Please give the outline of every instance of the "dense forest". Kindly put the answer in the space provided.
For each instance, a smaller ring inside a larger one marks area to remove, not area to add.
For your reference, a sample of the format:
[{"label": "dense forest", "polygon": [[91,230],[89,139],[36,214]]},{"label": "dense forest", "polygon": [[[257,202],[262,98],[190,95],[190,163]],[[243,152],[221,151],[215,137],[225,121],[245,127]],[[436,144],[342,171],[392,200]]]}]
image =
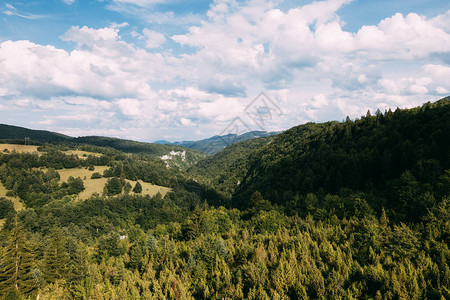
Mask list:
[{"label": "dense forest", "polygon": [[[156,157],[135,151],[131,154],[103,145],[76,145],[95,154],[84,157],[63,152],[72,145],[55,142],[43,144],[37,153],[0,152],[0,181],[9,196],[19,199],[26,207],[18,212],[9,198],[0,198],[0,219],[5,220],[0,235],[0,299],[450,299],[450,143],[450,98],[411,109],[371,113],[356,120],[300,125],[280,134],[240,142],[204,159],[187,169],[170,167]],[[81,177],[61,182],[60,174],[65,168],[93,169],[101,166],[106,170],[98,176],[121,188],[116,192],[107,189],[84,200],[75,199],[84,188]],[[125,189],[125,180],[139,180],[172,189],[165,197],[145,195]]]}]

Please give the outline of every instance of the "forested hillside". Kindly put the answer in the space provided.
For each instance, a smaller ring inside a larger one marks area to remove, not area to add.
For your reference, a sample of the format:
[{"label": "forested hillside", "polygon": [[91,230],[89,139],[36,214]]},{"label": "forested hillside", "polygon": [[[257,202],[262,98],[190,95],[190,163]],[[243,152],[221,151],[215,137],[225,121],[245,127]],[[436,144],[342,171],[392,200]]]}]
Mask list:
[{"label": "forested hillside", "polygon": [[21,127],[2,124],[0,124],[0,140],[15,140],[23,142],[25,138],[30,138],[31,141],[48,142],[60,142],[67,141],[71,139],[71,137],[61,134],[47,131],[39,130],[33,130]]},{"label": "forested hillside", "polygon": [[[347,215],[348,209],[345,197],[361,193],[371,207],[380,213],[382,207],[393,210],[401,221],[419,221],[427,211],[447,194],[450,164],[450,99],[446,98],[435,103],[428,103],[420,108],[380,112],[371,117],[370,112],[359,120],[318,124],[306,124],[291,129],[277,136],[272,143],[253,153],[249,159],[247,172],[234,196],[236,205],[245,206],[250,204],[246,200],[256,191],[261,192],[264,198],[275,204],[286,205],[291,209],[295,206],[302,215],[307,213],[306,196],[311,193],[318,197],[317,209],[325,208],[337,210],[342,216]],[[334,194],[342,199],[332,200],[336,203],[326,203],[325,195]]]},{"label": "forested hillside", "polygon": [[[7,151],[0,153],[0,181],[8,196],[0,199],[0,219],[4,227],[0,232],[0,299],[450,299],[450,172],[449,161],[450,99],[444,99],[415,109],[380,112],[352,121],[300,125],[281,134],[237,143],[185,170],[167,167],[164,162],[142,154],[130,155],[122,151],[94,146],[83,146],[83,157],[60,145],[48,144],[39,148],[39,153],[22,153]],[[105,170],[92,178],[106,182],[102,192],[85,199],[76,198],[86,187],[84,178],[60,179],[67,170]],[[138,182],[158,185],[170,189],[166,196],[143,194]],[[19,201],[26,207],[18,211],[10,199]]]},{"label": "forested hillside", "polygon": [[223,192],[227,193],[231,196],[230,192],[237,186],[240,179],[244,176],[248,166],[250,154],[262,147],[269,144],[273,140],[274,136],[267,137],[262,137],[248,140],[234,144],[224,149],[224,150],[213,156],[208,157],[188,169],[188,173],[199,178],[203,182],[207,184],[211,184],[219,190]]},{"label": "forested hillside", "polygon": [[73,137],[53,132],[38,130],[33,130],[15,126],[0,124],[0,141],[18,144],[23,144],[25,138],[29,138],[26,144],[39,145],[43,145],[46,143],[51,143],[73,148],[74,147],[82,148],[88,146],[106,147],[127,153],[138,154],[143,154],[148,156],[153,159],[158,160],[165,158],[167,164],[174,168],[185,169],[193,165],[206,156],[203,152],[178,145],[168,145],[139,142],[115,138],[97,136]]},{"label": "forested hillside", "polygon": [[[75,138],[73,142],[81,145],[85,144],[98,146],[101,147],[108,147],[128,153],[141,154],[148,155],[153,158],[160,158],[168,155],[173,167],[176,166],[180,168],[185,169],[196,163],[206,156],[206,154],[196,150],[177,145],[169,145],[146,143],[114,138],[93,136],[91,137],[83,137]],[[175,153],[174,155],[170,155],[171,153]],[[180,155],[184,152],[183,156]]]}]

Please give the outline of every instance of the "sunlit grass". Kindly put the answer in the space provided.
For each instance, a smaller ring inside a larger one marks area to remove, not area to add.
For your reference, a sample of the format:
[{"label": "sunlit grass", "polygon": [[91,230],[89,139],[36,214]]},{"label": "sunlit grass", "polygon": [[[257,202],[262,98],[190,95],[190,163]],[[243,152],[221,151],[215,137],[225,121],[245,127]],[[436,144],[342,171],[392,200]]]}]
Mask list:
[{"label": "sunlit grass", "polygon": [[[102,196],[104,186],[107,182],[107,178],[91,179],[92,174],[95,172],[102,174],[109,167],[105,166],[96,166],[94,171],[89,171],[88,169],[82,168],[67,169],[57,170],[61,177],[61,181],[67,182],[68,178],[71,176],[75,178],[80,177],[83,181],[85,188],[78,196],[78,198],[83,200],[89,198],[92,194],[97,193]],[[159,192],[163,197],[172,189],[169,188],[155,185],[141,181],[139,181],[142,186],[142,195],[147,195],[154,196]],[[133,188],[137,182],[126,179],[126,181],[130,183]],[[132,191],[130,194],[134,194]]]},{"label": "sunlit grass", "polygon": [[[32,153],[36,152],[40,153],[38,150],[38,146],[30,145],[5,144],[0,144],[0,152],[4,152],[4,154],[6,149],[10,152],[15,151],[21,153]],[[103,154],[97,153],[80,150],[69,150],[65,151],[61,151],[67,155],[77,155],[81,159],[85,159],[90,155],[96,156],[99,157]]]},{"label": "sunlit grass", "polygon": [[94,156],[99,157],[103,154],[99,153],[97,153],[80,150],[67,150],[62,152],[68,155],[79,155],[77,156],[81,159],[86,159],[89,155],[93,155]]},{"label": "sunlit grass", "polygon": [[2,183],[0,181],[0,197],[3,197],[8,199],[12,201],[14,205],[15,210],[18,211],[22,210],[24,208],[24,204],[22,203],[18,197],[12,197],[6,196],[6,194],[8,190],[4,187]]},{"label": "sunlit grass", "polygon": [[67,181],[70,176],[75,177],[73,178],[79,177],[84,180],[90,180],[91,177],[94,172],[99,172],[97,173],[103,174],[104,171],[110,167],[104,166],[95,166],[95,170],[91,171],[85,168],[80,168],[64,169],[58,170],[56,171],[60,174],[61,180],[67,182]]},{"label": "sunlit grass", "polygon": [[29,145],[25,145],[7,144],[0,144],[0,150],[2,153],[6,149],[10,152],[12,152],[14,149],[16,152],[25,153],[29,153],[38,152],[37,148],[39,147],[37,146]]}]

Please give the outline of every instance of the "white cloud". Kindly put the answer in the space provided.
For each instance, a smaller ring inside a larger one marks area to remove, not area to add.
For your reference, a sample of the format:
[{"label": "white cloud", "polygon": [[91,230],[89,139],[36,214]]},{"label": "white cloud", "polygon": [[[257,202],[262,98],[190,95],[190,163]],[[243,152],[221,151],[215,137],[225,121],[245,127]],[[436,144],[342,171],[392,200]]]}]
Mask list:
[{"label": "white cloud", "polygon": [[118,105],[122,113],[128,116],[133,117],[137,117],[141,115],[141,102],[135,99],[121,99],[117,101],[117,105]]},{"label": "white cloud", "polygon": [[435,26],[441,28],[447,32],[448,33],[450,33],[450,10],[447,11],[447,12],[441,15],[435,17],[431,19],[431,23]]},{"label": "white cloud", "polygon": [[[94,29],[86,27],[73,27],[62,36],[64,40],[76,42],[76,49],[70,52],[50,46],[43,46],[27,41],[7,41],[0,44],[0,67],[3,71],[0,75],[0,82],[10,93],[27,94],[39,97],[47,97],[55,95],[71,94],[101,97],[109,99],[129,97],[152,97],[153,93],[149,82],[167,80],[171,78],[171,65],[164,56],[158,53],[153,54],[132,46],[121,40],[117,29],[109,28]],[[165,74],[159,71],[165,69]]]},{"label": "white cloud", "polygon": [[405,17],[399,13],[393,16],[382,21],[376,26],[363,26],[356,35],[355,39],[357,51],[368,51],[369,58],[382,59],[389,60],[394,58],[400,60],[404,59],[423,58],[428,56],[433,53],[450,52],[450,34],[439,27],[435,26],[433,20],[427,20],[426,18],[414,13],[410,13]]},{"label": "white cloud", "polygon": [[72,5],[76,0],[63,0],[64,3],[68,5]]},{"label": "white cloud", "polygon": [[8,16],[15,16],[30,20],[36,20],[43,19],[49,17],[48,15],[40,14],[33,14],[19,11],[17,8],[12,5],[8,3],[6,3],[5,6],[7,8],[6,10],[2,10],[3,13]]},{"label": "white cloud", "polygon": [[146,47],[151,49],[152,48],[159,48],[166,40],[165,36],[160,33],[145,28],[144,30],[143,28],[143,35],[146,40]]},{"label": "white cloud", "polygon": [[450,92],[445,88],[440,86],[436,88],[436,92],[439,94],[449,94]]},{"label": "white cloud", "polygon": [[[283,10],[277,6],[278,1],[253,0],[244,2],[232,0],[215,0],[202,21],[187,29],[184,34],[172,35],[169,41],[162,32],[132,27],[129,31],[132,37],[142,40],[147,49],[134,46],[121,37],[121,29],[129,23],[115,24],[105,28],[71,27],[61,38],[73,46],[72,52],[27,41],[6,41],[0,44],[0,99],[3,107],[9,107],[8,115],[0,112],[0,116],[12,120],[29,107],[33,110],[35,122],[55,128],[76,128],[77,120],[91,133],[122,136],[132,135],[144,139],[156,139],[163,135],[183,139],[183,135],[210,135],[220,133],[235,117],[242,117],[245,122],[252,122],[243,115],[246,105],[264,89],[286,113],[283,117],[267,123],[267,130],[285,129],[302,122],[341,119],[348,115],[354,118],[363,114],[369,109],[412,106],[446,94],[450,88],[450,68],[444,59],[450,56],[450,29],[448,21],[449,12],[433,18],[427,18],[414,13],[406,15],[395,14],[372,26],[363,26],[355,32],[346,31],[337,10],[352,1],[327,0]],[[163,22],[179,17],[172,13],[149,12],[154,4],[161,1],[116,0],[112,3],[133,12],[140,12],[155,22]],[[169,48],[174,42],[179,44],[173,49]],[[200,127],[196,132],[191,129],[196,126]]]},{"label": "white cloud", "polygon": [[132,4],[138,6],[144,7],[148,7],[153,5],[159,3],[167,2],[167,0],[113,0],[113,2],[121,4]]}]

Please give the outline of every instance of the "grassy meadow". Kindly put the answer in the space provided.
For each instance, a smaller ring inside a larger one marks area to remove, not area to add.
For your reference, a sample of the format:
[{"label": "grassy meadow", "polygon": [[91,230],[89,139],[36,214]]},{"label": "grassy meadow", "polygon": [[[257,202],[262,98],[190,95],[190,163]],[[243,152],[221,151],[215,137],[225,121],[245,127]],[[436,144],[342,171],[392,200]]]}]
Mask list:
[{"label": "grassy meadow", "polygon": [[24,208],[24,204],[22,203],[18,197],[12,197],[6,196],[6,194],[8,190],[4,187],[2,183],[0,181],[0,197],[3,197],[8,199],[12,201],[14,205],[15,210],[18,211],[23,209]]},{"label": "grassy meadow", "polygon": [[[6,149],[10,152],[15,151],[21,153],[36,153],[34,152],[40,153],[38,150],[38,146],[30,145],[7,144],[6,144],[0,144],[0,151],[4,153]],[[85,159],[90,155],[91,155],[99,157],[103,154],[79,150],[69,150],[65,151],[61,151],[67,155],[77,155],[81,159]]]},{"label": "grassy meadow", "polygon": [[5,152],[5,150],[8,150],[10,152],[14,151],[22,153],[31,153],[38,152],[37,148],[39,147],[37,146],[29,145],[25,145],[7,144],[0,144],[0,150],[1,152]]},{"label": "grassy meadow", "polygon": [[[90,197],[94,193],[102,194],[105,185],[107,181],[107,178],[91,179],[92,174],[95,172],[102,174],[109,167],[105,166],[96,166],[95,170],[91,171],[85,168],[67,169],[57,170],[61,177],[61,181],[67,181],[70,176],[75,177],[73,178],[79,177],[82,179],[85,187],[85,190],[78,195],[78,199],[86,199]],[[162,187],[141,181],[139,181],[142,186],[142,195],[147,195],[154,196],[159,192],[163,197],[172,189],[166,187]],[[130,183],[133,188],[136,183],[136,181],[126,179],[126,181]]]},{"label": "grassy meadow", "polygon": [[95,157],[99,157],[103,154],[91,152],[80,150],[67,150],[62,152],[68,155],[79,155],[77,156],[81,159],[85,159],[90,155],[97,156]]},{"label": "grassy meadow", "polygon": [[[15,210],[18,211],[22,210],[24,208],[24,204],[22,203],[18,197],[12,197],[6,196],[6,194],[8,190],[3,186],[1,182],[0,183],[0,197],[3,197],[8,199],[12,201],[14,205]],[[6,220],[7,219],[0,219],[0,229],[2,228]]]}]

